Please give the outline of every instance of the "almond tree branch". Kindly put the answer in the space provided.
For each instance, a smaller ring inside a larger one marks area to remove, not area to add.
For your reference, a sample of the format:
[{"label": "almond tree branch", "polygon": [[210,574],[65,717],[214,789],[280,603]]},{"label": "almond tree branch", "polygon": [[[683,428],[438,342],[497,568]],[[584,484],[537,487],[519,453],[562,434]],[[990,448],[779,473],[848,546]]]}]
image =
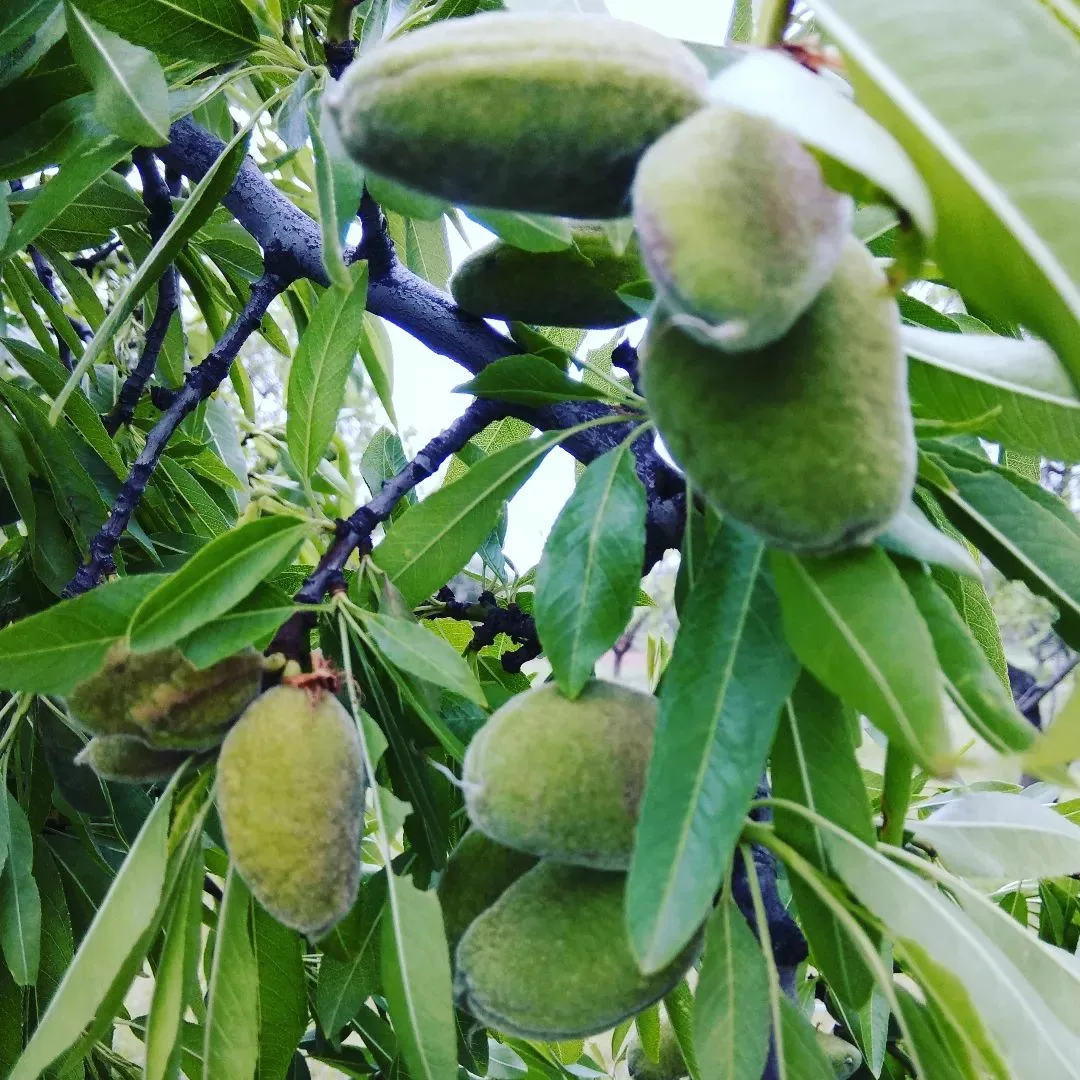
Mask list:
[{"label": "almond tree branch", "polygon": [[[474,374],[501,357],[521,351],[517,344],[484,321],[462,312],[449,297],[401,264],[388,243],[377,206],[368,198],[360,215],[365,234],[358,257],[369,259],[368,309],[398,326],[435,352],[452,360]],[[322,263],[320,227],[282,194],[248,158],[243,164],[223,202],[263,248],[276,242],[295,257],[299,275],[321,284],[329,283]],[[685,517],[685,491],[682,479],[657,453],[652,436],[645,434],[634,445],[636,465],[648,497],[646,558],[644,570],[650,568],[668,548],[680,546]],[[194,180],[200,179],[223,149],[222,142],[187,117],[172,125],[169,143],[156,152],[167,165]],[[538,408],[512,407],[508,411],[542,430],[565,429],[613,410],[595,402],[558,403]],[[561,445],[585,464],[618,445],[632,432],[632,420],[624,424],[607,424],[574,435]]]},{"label": "almond tree branch", "polygon": [[[153,318],[145,333],[143,350],[137,365],[129,374],[122,387],[115,406],[105,419],[105,425],[110,434],[115,434],[118,429],[131,421],[140,398],[155,369],[173,315],[178,311],[180,296],[178,272],[174,264],[170,264],[159,279],[157,302]],[[154,153],[144,148],[133,151],[132,158],[142,180],[143,200],[149,212],[148,229],[152,242],[156,243],[172,221],[173,215],[170,192],[158,169]]]},{"label": "almond tree branch", "polygon": [[[327,592],[344,587],[343,569],[351,554],[359,548],[364,555],[371,550],[371,534],[378,525],[388,519],[401,498],[425,479],[433,475],[448,458],[462,449],[466,443],[491,423],[505,415],[505,408],[498,402],[475,399],[451,425],[432,439],[403,469],[387,480],[371,500],[345,520],[338,520],[334,541],[296,595],[296,603],[316,604]],[[304,659],[308,652],[308,636],[315,620],[310,612],[297,612],[285,623],[270,646],[270,651],[281,652],[294,659]]]},{"label": "almond tree branch", "polygon": [[123,534],[169,441],[186,416],[214,392],[227,375],[232,363],[245,341],[258,327],[272,300],[283,291],[294,277],[289,259],[276,256],[273,248],[266,253],[266,273],[252,285],[250,298],[203,362],[189,371],[183,385],[148,435],[144,447],[131,469],[114,502],[108,518],[91,542],[89,558],[63,591],[66,598],[91,590],[106,575],[114,571],[113,553]]}]

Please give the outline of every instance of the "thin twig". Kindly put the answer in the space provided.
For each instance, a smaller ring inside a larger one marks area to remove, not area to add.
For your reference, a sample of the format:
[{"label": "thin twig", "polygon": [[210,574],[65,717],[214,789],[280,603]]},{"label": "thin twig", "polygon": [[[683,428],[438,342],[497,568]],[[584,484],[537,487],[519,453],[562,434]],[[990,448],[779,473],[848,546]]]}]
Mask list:
[{"label": "thin twig", "polygon": [[101,247],[93,251],[89,255],[76,257],[70,260],[72,265],[83,270],[90,271],[114,252],[121,247],[121,241],[115,238],[110,240]]},{"label": "thin twig", "polygon": [[477,624],[469,645],[469,651],[478,651],[493,644],[499,634],[504,634],[520,648],[504,652],[500,658],[503,669],[509,673],[519,673],[524,664],[538,657],[542,651],[533,616],[523,611],[515,602],[503,607],[499,606],[493,593],[485,591],[472,603],[458,601],[447,585],[435,597],[442,605],[424,613],[424,618],[448,618]]},{"label": "thin twig", "polygon": [[1025,714],[1039,703],[1080,665],[1080,654],[1073,655],[1062,669],[1057,673],[1045,684],[1035,684],[1023,693],[1016,703],[1018,711]]},{"label": "thin twig", "polygon": [[[498,402],[475,399],[451,425],[434,438],[400,471],[386,482],[375,496],[346,520],[339,520],[334,541],[294,598],[297,603],[314,604],[320,602],[326,593],[343,584],[343,568],[355,549],[370,550],[370,536],[376,527],[388,519],[401,498],[425,479],[433,475],[448,458],[462,449],[467,442],[491,423],[505,415],[505,407]],[[303,659],[308,653],[307,639],[315,617],[310,612],[297,612],[285,623],[271,644],[269,651],[281,652],[292,658]]]},{"label": "thin twig", "polygon": [[289,260],[274,258],[272,252],[267,252],[267,271],[252,285],[250,298],[203,362],[188,372],[184,384],[147,437],[145,445],[131,469],[114,502],[109,517],[90,543],[89,559],[79,570],[63,592],[66,597],[75,596],[94,588],[104,576],[114,571],[113,553],[123,534],[169,441],[186,416],[214,392],[227,375],[232,363],[245,341],[258,327],[271,302],[294,279]]},{"label": "thin twig", "polygon": [[[106,429],[112,434],[131,421],[140,398],[155,369],[171,321],[179,306],[179,278],[175,264],[170,264],[159,279],[157,302],[153,318],[145,333],[143,350],[137,365],[130,372],[122,387],[116,404],[105,420]],[[140,148],[133,152],[133,160],[142,180],[143,200],[149,212],[148,229],[152,241],[156,243],[172,221],[173,215],[169,188],[159,172],[156,159],[150,151]]]}]

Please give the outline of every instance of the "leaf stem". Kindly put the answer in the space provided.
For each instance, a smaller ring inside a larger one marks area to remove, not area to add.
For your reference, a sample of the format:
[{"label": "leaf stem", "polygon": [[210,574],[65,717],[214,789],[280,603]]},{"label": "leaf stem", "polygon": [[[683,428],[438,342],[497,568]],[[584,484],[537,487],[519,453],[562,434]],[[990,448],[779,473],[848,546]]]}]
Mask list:
[{"label": "leaf stem", "polygon": [[914,759],[907,749],[894,740],[890,740],[886,752],[881,803],[883,822],[879,832],[881,842],[898,847],[902,846],[904,825],[911,796],[912,775],[914,767]]},{"label": "leaf stem", "polygon": [[764,47],[772,47],[781,45],[794,8],[794,0],[767,0],[755,29],[753,37],[753,44]]}]

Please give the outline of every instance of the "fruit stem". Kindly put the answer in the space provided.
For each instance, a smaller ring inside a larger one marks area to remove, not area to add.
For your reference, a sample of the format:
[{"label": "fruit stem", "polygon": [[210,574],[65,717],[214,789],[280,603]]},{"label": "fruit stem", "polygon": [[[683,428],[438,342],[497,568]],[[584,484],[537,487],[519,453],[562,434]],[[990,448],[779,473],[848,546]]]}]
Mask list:
[{"label": "fruit stem", "polygon": [[760,19],[755,28],[753,39],[753,44],[766,48],[781,45],[794,8],[794,0],[767,0],[762,10]]}]

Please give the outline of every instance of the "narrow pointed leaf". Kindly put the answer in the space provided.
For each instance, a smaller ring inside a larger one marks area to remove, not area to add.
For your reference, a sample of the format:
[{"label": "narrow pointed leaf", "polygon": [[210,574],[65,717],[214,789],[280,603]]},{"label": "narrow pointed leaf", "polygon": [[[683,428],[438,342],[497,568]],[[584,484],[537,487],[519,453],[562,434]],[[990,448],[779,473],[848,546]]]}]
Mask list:
[{"label": "narrow pointed leaf", "polygon": [[[851,725],[841,702],[804,671],[782,715],[770,762],[774,797],[801,803],[868,842],[874,841],[870,806],[855,751]],[[857,1010],[869,999],[874,978],[840,921],[800,877],[793,875],[790,880],[803,927],[815,957],[833,990],[848,1007]],[[830,873],[823,837],[810,821],[777,808],[774,815],[777,835],[797,850],[827,877]]]},{"label": "narrow pointed leaf", "polygon": [[201,851],[196,851],[190,858],[186,876],[181,876],[170,918],[165,928],[165,942],[155,974],[153,994],[147,1022],[144,1080],[174,1080],[178,1075],[183,1017],[197,976],[199,956],[204,870]]},{"label": "narrow pointed leaf", "polygon": [[482,707],[486,705],[484,693],[470,667],[458,652],[446,641],[419,624],[405,619],[374,613],[364,613],[363,624],[383,654],[396,666],[436,685],[450,689]]},{"label": "narrow pointed leaf", "polygon": [[81,596],[61,603],[0,630],[0,688],[50,694],[65,694],[99,669],[110,644],[125,635],[132,615],[141,602],[166,579],[164,575],[142,575],[108,582]]},{"label": "narrow pointed leaf", "polygon": [[55,397],[49,418],[54,424],[63,411],[68,397],[94,363],[98,361],[124,322],[187,242],[207,219],[231,185],[243,161],[251,129],[264,110],[275,101],[275,96],[253,111],[248,122],[225,147],[191,193],[145,259],[141,262],[87,347],[64,387]]},{"label": "narrow pointed leaf", "polygon": [[116,977],[154,919],[161,897],[168,862],[167,835],[175,785],[175,779],[156,803],[96,913],[69,968],[8,1080],[35,1080],[48,1065],[75,1043],[111,990]]},{"label": "narrow pointed leaf", "polygon": [[283,515],[257,519],[219,537],[202,548],[178,571],[169,577],[144,598],[132,617],[129,632],[131,647],[137,651],[148,651],[174,643],[237,605],[279,566],[290,560],[310,533],[310,526],[293,518]]},{"label": "narrow pointed leaf", "polygon": [[251,896],[235,869],[230,867],[219,912],[213,961],[209,979],[203,1058],[204,1076],[250,1077],[254,1075],[258,1053],[258,978],[249,930]]},{"label": "narrow pointed leaf", "polygon": [[959,423],[977,422],[978,434],[1002,444],[1068,462],[1080,461],[1080,398],[1064,365],[1044,342],[1032,339],[1025,340],[981,334],[957,334],[906,325],[901,332],[909,360],[909,384],[915,415]]},{"label": "narrow pointed leaf", "polygon": [[631,448],[625,443],[589,463],[550,532],[537,573],[534,606],[537,632],[563,693],[575,698],[591,675],[596,661],[614,644],[630,620],[638,591],[645,548],[646,493],[636,472]]},{"label": "narrow pointed leaf", "polygon": [[355,361],[358,339],[362,331],[365,311],[367,263],[354,264],[349,275],[349,287],[336,286],[323,294],[301,338],[291,364],[288,381],[286,435],[290,456],[304,479],[311,480],[333,435],[349,376]]},{"label": "narrow pointed leaf", "polygon": [[[940,461],[951,485],[937,489],[939,503],[957,529],[973,542],[1005,576],[1024,581],[1032,591],[1049,599],[1058,609],[1057,629],[1069,642],[1080,643],[1080,538],[1074,525],[1041,500],[1020,489],[1014,479],[996,471],[972,472]],[[1066,514],[1072,513],[1056,500]]]},{"label": "narrow pointed leaf", "polygon": [[575,400],[606,400],[610,395],[586,383],[572,379],[566,373],[544,358],[530,354],[512,354],[489,364],[474,378],[454,389],[458,392],[529,406],[537,406]]},{"label": "narrow pointed leaf", "polygon": [[674,652],[661,689],[657,727],[627,885],[627,920],[632,945],[643,971],[657,971],[674,958],[704,922],[728,866],[775,733],[781,707],[797,678],[798,665],[784,639],[778,600],[764,569],[764,547],[758,538],[743,527],[725,519],[684,609]]},{"label": "narrow pointed leaf", "polygon": [[16,983],[21,986],[33,986],[37,980],[41,943],[41,900],[33,872],[33,838],[26,814],[11,794],[0,790],[0,795],[6,799],[9,824],[9,841],[6,861],[0,874],[0,943],[7,966]]},{"label": "narrow pointed leaf", "polygon": [[695,997],[693,1025],[695,1054],[703,1076],[727,1080],[760,1080],[768,1052],[769,1040],[768,975],[759,944],[731,899],[725,897],[711,916],[706,934],[705,951]]},{"label": "narrow pointed leaf", "polygon": [[383,989],[403,1056],[412,1080],[454,1080],[458,1073],[455,1029],[452,1004],[450,963],[439,902],[434,891],[420,892],[409,879],[390,874],[388,878],[388,909],[383,919],[382,954]]},{"label": "narrow pointed leaf", "polygon": [[160,65],[153,53],[127,41],[96,23],[67,1],[65,7],[67,30],[73,53],[96,93],[96,117],[108,128],[120,137],[140,145],[157,146],[168,142],[169,114],[168,88]]},{"label": "narrow pointed leaf", "polygon": [[899,139],[930,188],[939,212],[935,257],[951,283],[984,308],[1030,327],[1054,347],[1076,377],[1080,371],[1080,193],[1073,184],[1076,172],[1073,103],[1080,98],[1080,44],[1047,5],[1037,0],[914,0],[898,6],[867,0],[819,0],[813,8],[823,30],[843,51],[859,103]]},{"label": "narrow pointed leaf", "polygon": [[827,688],[865,715],[889,736],[904,743],[920,763],[932,771],[950,771],[950,743],[942,706],[942,683],[931,636],[896,568],[880,549],[868,548],[826,558],[804,557],[774,551],[772,561],[789,642],[801,661]]},{"label": "narrow pointed leaf", "polygon": [[388,574],[409,605],[415,605],[441,587],[462,569],[495,527],[502,504],[514,495],[537,468],[547,451],[564,437],[566,433],[556,432],[513,445],[486,457],[475,465],[459,480],[441,489],[411,508],[395,522],[373,553],[374,562]]},{"label": "narrow pointed leaf", "polygon": [[112,0],[79,0],[81,9],[115,33],[136,44],[167,57],[213,64],[235,60],[250,52],[258,45],[259,37],[255,24],[241,0],[140,0],[119,4]]},{"label": "narrow pointed leaf", "polygon": [[877,851],[842,832],[829,831],[827,845],[831,863],[851,891],[900,941],[910,939],[961,981],[1017,1080],[1070,1080],[1080,1075],[1079,1043],[1055,1018],[1037,1005],[1020,972],[972,923],[963,911],[908,871],[897,867]]},{"label": "narrow pointed leaf", "polygon": [[1036,732],[1017,710],[1012,697],[949,599],[929,574],[916,567],[901,567],[902,575],[931,633],[949,697],[976,731],[995,749],[1004,753],[1025,751],[1035,742]]},{"label": "narrow pointed leaf", "polygon": [[281,925],[258,904],[252,903],[252,927],[258,983],[258,1062],[256,1080],[285,1080],[296,1049],[307,1027],[307,1003],[304,961],[304,944],[298,933]]}]

